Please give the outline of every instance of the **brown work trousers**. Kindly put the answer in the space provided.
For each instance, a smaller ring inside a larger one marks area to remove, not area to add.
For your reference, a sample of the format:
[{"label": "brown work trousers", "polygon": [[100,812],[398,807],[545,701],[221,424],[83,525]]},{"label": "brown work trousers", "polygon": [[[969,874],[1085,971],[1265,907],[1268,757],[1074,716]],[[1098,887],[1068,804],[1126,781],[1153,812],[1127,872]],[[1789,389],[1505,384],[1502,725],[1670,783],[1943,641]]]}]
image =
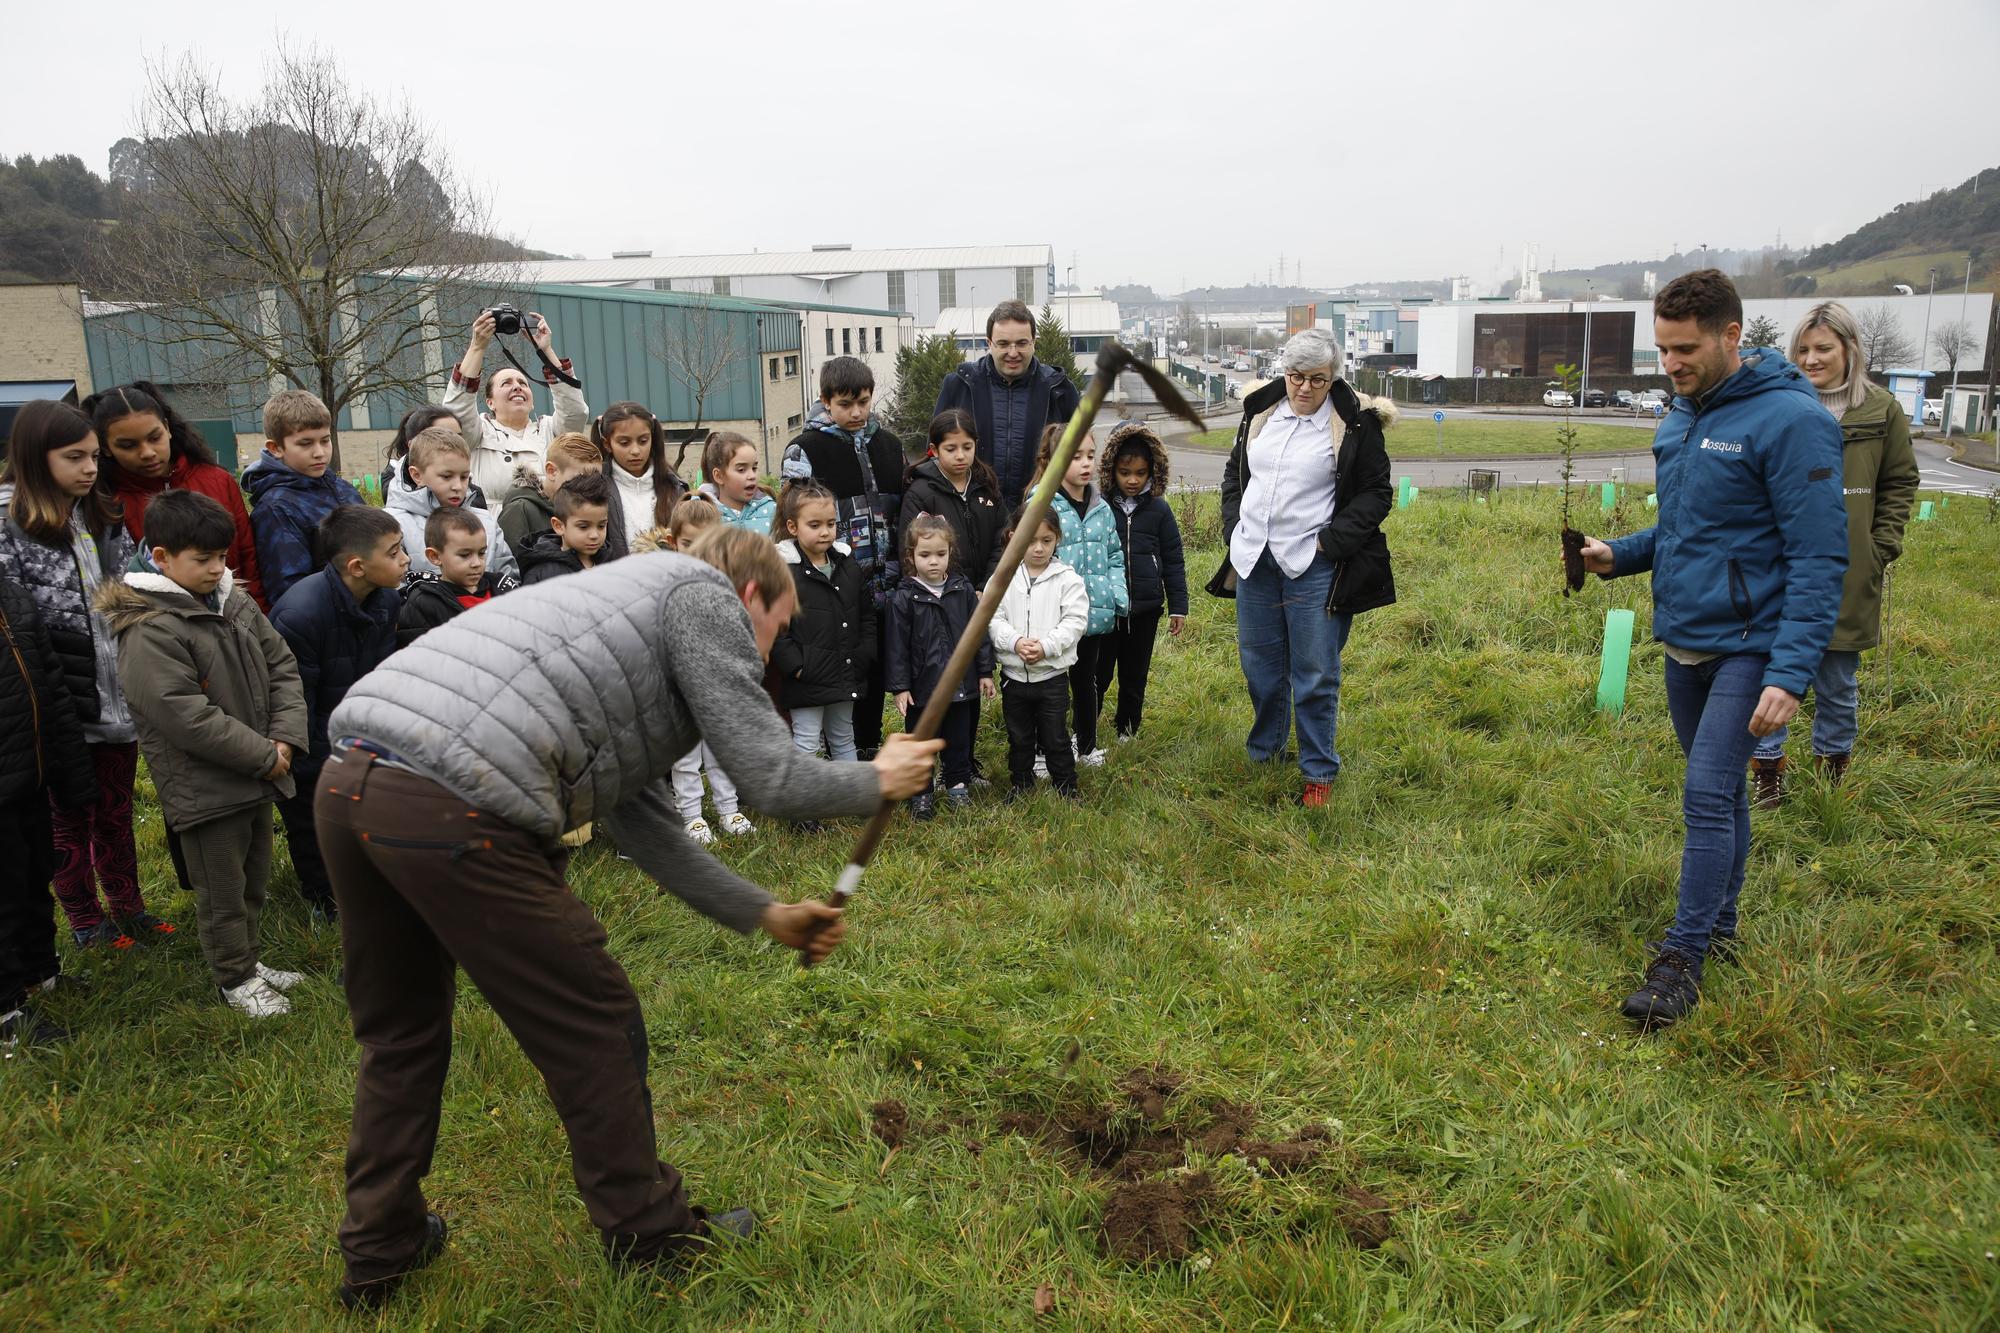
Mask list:
[{"label": "brown work trousers", "polygon": [[339,1235],[350,1283],[372,1282],[407,1270],[424,1236],[427,1205],[420,1185],[430,1168],[439,1130],[442,1089],[451,1055],[456,969],[462,966],[540,1073],[569,1136],[576,1186],[613,1259],[640,1263],[686,1244],[704,1228],[688,1206],[678,1171],[658,1159],[647,1074],[647,1041],[639,1001],[623,970],[607,951],[604,927],[564,884],[567,852],[468,804],[436,783],[357,750],[338,750],[322,772],[315,807],[318,835],[340,912],[347,998],[361,1055],[346,1166],[347,1210]]}]

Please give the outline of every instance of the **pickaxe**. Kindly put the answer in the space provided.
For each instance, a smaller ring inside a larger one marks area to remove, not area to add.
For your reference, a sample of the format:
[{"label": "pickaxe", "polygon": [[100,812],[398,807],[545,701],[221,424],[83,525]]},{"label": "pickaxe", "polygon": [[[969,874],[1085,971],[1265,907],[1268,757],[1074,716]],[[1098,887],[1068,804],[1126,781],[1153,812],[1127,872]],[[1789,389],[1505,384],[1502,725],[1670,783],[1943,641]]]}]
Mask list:
[{"label": "pickaxe", "polygon": [[[992,619],[1049,508],[1082,438],[1088,433],[1103,401],[1123,371],[1137,372],[1163,406],[1200,429],[1206,425],[1165,374],[1113,339],[1106,339],[1098,351],[1094,377],[1052,455],[962,635],[910,733],[918,741],[932,739],[986,636]],[[884,800],[862,833],[828,900],[831,905],[843,906],[859,889],[866,870],[882,841],[898,802]],[[807,955],[801,954],[802,964],[811,966]]]}]

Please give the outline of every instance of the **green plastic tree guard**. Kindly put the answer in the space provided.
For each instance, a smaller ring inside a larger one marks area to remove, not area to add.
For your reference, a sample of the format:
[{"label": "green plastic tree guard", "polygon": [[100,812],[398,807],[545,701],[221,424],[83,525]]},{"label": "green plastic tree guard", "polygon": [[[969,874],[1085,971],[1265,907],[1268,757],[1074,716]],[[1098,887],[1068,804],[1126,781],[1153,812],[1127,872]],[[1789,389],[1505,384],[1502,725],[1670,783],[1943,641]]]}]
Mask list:
[{"label": "green plastic tree guard", "polygon": [[1601,495],[1601,508],[1603,512],[1608,513],[1612,511],[1617,502],[1616,483],[1608,481],[1602,484]]},{"label": "green plastic tree guard", "polygon": [[1411,478],[1405,474],[1399,481],[1398,508],[1407,508],[1414,494],[1414,489]]},{"label": "green plastic tree guard", "polygon": [[1614,713],[1622,713],[1626,696],[1628,672],[1634,629],[1634,613],[1629,609],[1614,609],[1607,612],[1596,702],[1597,709]]},{"label": "green plastic tree guard", "polygon": [[1649,493],[1646,498],[1646,507],[1650,509],[1657,508],[1658,499],[1656,493]]},{"label": "green plastic tree guard", "polygon": [[1916,517],[1918,521],[1931,521],[1934,517],[1934,502],[1924,499],[1921,503]]}]

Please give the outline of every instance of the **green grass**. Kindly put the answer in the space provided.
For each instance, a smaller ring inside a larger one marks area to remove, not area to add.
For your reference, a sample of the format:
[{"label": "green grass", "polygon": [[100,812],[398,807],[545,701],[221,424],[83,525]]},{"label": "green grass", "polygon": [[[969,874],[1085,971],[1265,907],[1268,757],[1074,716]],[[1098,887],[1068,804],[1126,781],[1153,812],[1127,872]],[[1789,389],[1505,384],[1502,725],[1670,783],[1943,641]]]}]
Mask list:
[{"label": "green grass", "polygon": [[[648,1012],[662,1153],[685,1169],[697,1201],[754,1204],[766,1230],[678,1282],[613,1278],[574,1195],[561,1130],[538,1079],[475,991],[465,988],[430,1197],[455,1226],[451,1251],[398,1299],[392,1326],[454,1328],[1025,1329],[1038,1285],[1055,1293],[1046,1327],[1089,1329],[1463,1328],[1982,1329],[2000,1322],[1999,1050],[2000,782],[2000,530],[1971,502],[1913,530],[1895,578],[1894,701],[1884,653],[1866,658],[1862,739],[1847,787],[1830,792],[1806,771],[1784,811],[1759,815],[1744,902],[1745,964],[1714,969],[1701,1008],[1670,1034],[1635,1038],[1614,1013],[1674,907],[1681,766],[1665,713],[1658,645],[1641,637],[1624,715],[1591,709],[1604,609],[1648,606],[1642,579],[1560,596],[1553,496],[1478,505],[1426,496],[1388,521],[1401,602],[1360,618],[1347,653],[1340,744],[1348,766],[1324,815],[1292,807],[1295,772],[1250,769],[1229,604],[1198,596],[1187,638],[1161,642],[1144,738],[1085,776],[1086,804],[996,805],[893,830],[855,909],[850,948],[807,974],[783,950],[720,933],[595,845],[576,858],[574,886],[601,916]],[[95,990],[55,1010],[78,1039],[0,1064],[0,1328],[329,1327],[353,1063],[330,936],[310,934],[282,867],[265,936],[271,962],[312,972],[291,1018],[251,1025],[216,1004],[194,952],[192,902],[154,891],[188,934],[175,948],[78,961]],[[1124,1070],[1158,1063],[1187,1080],[1166,1115],[1197,1128],[1211,1099],[1253,1104],[1271,1135],[1324,1125],[1334,1147],[1318,1166],[1283,1176],[1220,1158],[1195,1260],[1140,1268],[1105,1258],[1096,1232],[1107,1182],[1001,1126],[1002,1115],[1106,1102]],[[791,895],[823,892],[850,846],[847,828],[812,837],[768,830],[724,852],[744,872]],[[1397,1207],[1389,1243],[1357,1250],[1334,1223],[1346,1184],[1365,1184]],[[891,1096],[938,1126],[893,1152],[868,1133],[870,1103]],[[141,806],[148,883],[169,883],[151,799]],[[1215,562],[1213,511],[1189,516],[1197,582]],[[989,709],[982,751],[997,762],[997,713]]]},{"label": "green grass", "polygon": [[[1441,436],[1427,409],[1420,405],[1402,405],[1403,415],[1387,434],[1386,443],[1392,457],[1402,459],[1433,457],[1493,458],[1558,453],[1554,420],[1517,420],[1465,416],[1448,409]],[[1577,454],[1644,452],[1650,448],[1651,434],[1647,430],[1577,419]],[[1234,444],[1235,427],[1193,434],[1175,443],[1227,451]]]},{"label": "green grass", "polygon": [[1926,290],[1926,274],[1932,267],[1938,271],[1940,288],[1955,287],[1947,278],[1953,273],[1963,279],[1968,251],[1960,249],[1935,252],[1911,251],[1866,260],[1849,266],[1812,271],[1822,295],[1889,294],[1889,283],[1901,282],[1913,285],[1920,295]]}]

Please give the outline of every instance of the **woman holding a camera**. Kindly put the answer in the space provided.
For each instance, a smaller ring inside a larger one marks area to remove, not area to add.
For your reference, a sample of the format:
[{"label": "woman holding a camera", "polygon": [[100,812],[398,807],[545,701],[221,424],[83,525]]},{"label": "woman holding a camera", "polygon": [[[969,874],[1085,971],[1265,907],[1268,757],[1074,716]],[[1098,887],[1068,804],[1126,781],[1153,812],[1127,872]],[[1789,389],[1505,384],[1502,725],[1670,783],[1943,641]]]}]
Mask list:
[{"label": "woman holding a camera", "polygon": [[[569,361],[553,354],[551,327],[541,316],[500,305],[482,312],[472,327],[470,344],[454,371],[442,404],[456,416],[471,452],[473,484],[490,496],[504,495],[513,484],[516,465],[527,465],[538,483],[548,445],[559,433],[589,430],[590,413]],[[485,412],[477,406],[485,353],[497,333],[527,332],[540,355],[554,408],[550,415],[533,416],[534,396],[527,375],[512,365],[500,370],[485,381]]]}]

